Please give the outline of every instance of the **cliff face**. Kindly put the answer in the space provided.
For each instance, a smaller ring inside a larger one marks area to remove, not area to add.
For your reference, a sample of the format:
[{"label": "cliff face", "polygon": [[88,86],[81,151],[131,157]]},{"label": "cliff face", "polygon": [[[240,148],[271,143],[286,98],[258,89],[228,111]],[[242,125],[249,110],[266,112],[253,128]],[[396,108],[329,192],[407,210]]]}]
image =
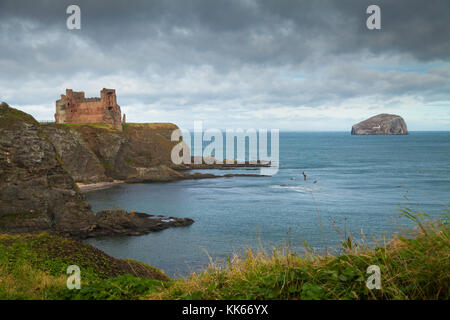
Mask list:
[{"label": "cliff face", "polygon": [[[80,126],[69,126],[70,130],[76,131],[79,135],[82,141],[87,145],[89,149],[95,156],[103,168],[102,170],[105,175],[105,179],[99,179],[99,181],[105,181],[112,178],[118,179],[116,164],[116,159],[119,152],[126,140],[126,139],[122,133],[107,127],[99,127],[88,125],[82,125]],[[84,170],[81,166],[80,168],[74,168],[81,176],[84,172]],[[73,158],[78,158],[79,154],[72,153]]]},{"label": "cliff face", "polygon": [[126,140],[118,154],[116,161],[116,167],[122,179],[130,181],[170,181],[176,179],[183,178],[182,174],[172,169],[171,153],[172,149],[177,142],[171,142],[171,135],[174,130],[179,129],[176,125],[169,123],[149,123],[145,124],[129,124],[125,127],[124,132]]},{"label": "cliff face", "polygon": [[81,134],[75,130],[71,130],[63,126],[56,126],[46,125],[41,127],[45,135],[55,148],[57,152],[60,156],[66,168],[73,177],[75,181],[85,183],[92,183],[109,180],[105,174],[105,169],[95,154],[91,150],[86,142],[82,138]]},{"label": "cliff face", "polygon": [[397,115],[385,114],[380,114],[370,118],[352,126],[351,134],[354,135],[404,135],[408,134],[407,126],[403,118]]},{"label": "cliff face", "polygon": [[55,147],[67,169],[76,182],[89,183],[108,181],[115,179],[137,182],[142,181],[170,181],[182,177],[180,173],[171,169],[172,163],[170,157],[171,151],[174,145],[170,140],[171,132],[178,127],[172,124],[129,124],[122,133],[107,127],[97,127],[93,125],[59,125],[50,124],[42,126],[44,133]]},{"label": "cliff face", "polygon": [[179,127],[169,123],[151,123],[147,124],[126,124],[122,133],[106,126],[86,125],[72,125],[50,124],[42,126],[44,131],[61,155],[68,170],[77,182],[88,183],[106,181],[113,179],[125,180],[133,182],[148,181],[167,181],[182,178],[182,174],[172,169],[171,151],[176,142],[170,142],[171,132]]},{"label": "cliff face", "polygon": [[86,234],[93,221],[94,215],[89,206],[78,192],[74,180],[64,168],[62,163],[53,146],[46,138],[39,125],[32,117],[3,103],[0,108],[0,231],[19,232],[50,231],[69,236]]}]

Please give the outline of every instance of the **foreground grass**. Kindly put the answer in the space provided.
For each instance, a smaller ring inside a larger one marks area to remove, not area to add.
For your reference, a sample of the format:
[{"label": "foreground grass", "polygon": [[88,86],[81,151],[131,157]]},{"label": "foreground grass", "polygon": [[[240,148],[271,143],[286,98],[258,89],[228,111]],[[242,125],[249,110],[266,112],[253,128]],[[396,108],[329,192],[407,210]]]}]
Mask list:
[{"label": "foreground grass", "polygon": [[[405,215],[416,222],[418,228],[408,235],[395,237],[385,244],[374,248],[346,241],[344,245],[344,253],[337,256],[330,255],[322,256],[311,253],[302,256],[275,250],[271,253],[247,251],[243,259],[235,255],[225,268],[213,265],[206,271],[175,282],[170,286],[150,295],[149,299],[449,299],[450,271],[450,254],[448,221],[426,222],[421,215],[417,216],[405,209]],[[370,275],[366,273],[369,265],[378,265],[381,270],[381,290],[369,290],[365,284]]]},{"label": "foreground grass", "polygon": [[[158,270],[135,261],[115,259],[88,245],[47,234],[14,236],[6,235],[0,237],[0,299],[449,299],[450,242],[447,218],[436,221],[426,221],[422,215],[415,215],[405,209],[404,214],[415,222],[417,226],[413,231],[372,247],[347,241],[343,245],[343,252],[338,255],[318,255],[311,252],[303,256],[277,249],[269,253],[261,251],[255,252],[248,250],[243,257],[235,256],[224,266],[212,264],[206,271],[178,280],[170,280]],[[82,272],[82,290],[67,290],[66,285],[66,267],[72,264],[80,265]],[[365,286],[369,276],[366,272],[369,265],[378,265],[381,270],[381,290],[370,290]]]}]

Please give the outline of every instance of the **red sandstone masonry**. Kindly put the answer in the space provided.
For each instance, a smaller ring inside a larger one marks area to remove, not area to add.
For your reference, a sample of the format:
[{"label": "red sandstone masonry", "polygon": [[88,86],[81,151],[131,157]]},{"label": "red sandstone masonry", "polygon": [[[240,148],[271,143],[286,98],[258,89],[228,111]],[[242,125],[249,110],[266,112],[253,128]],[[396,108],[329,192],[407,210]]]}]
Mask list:
[{"label": "red sandstone masonry", "polygon": [[66,89],[66,95],[61,95],[61,99],[56,101],[56,108],[55,119],[56,123],[95,123],[110,124],[120,131],[122,131],[121,113],[120,106],[117,104],[115,90],[103,88],[100,98],[85,98],[85,92],[75,92],[70,89]]}]

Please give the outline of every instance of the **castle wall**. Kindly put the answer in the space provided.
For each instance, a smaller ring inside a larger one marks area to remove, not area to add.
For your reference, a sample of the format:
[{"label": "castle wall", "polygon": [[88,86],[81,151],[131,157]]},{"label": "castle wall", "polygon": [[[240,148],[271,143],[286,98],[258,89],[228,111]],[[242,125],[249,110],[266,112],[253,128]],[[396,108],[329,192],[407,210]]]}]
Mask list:
[{"label": "castle wall", "polygon": [[61,99],[56,101],[56,106],[55,121],[58,123],[100,123],[113,125],[117,129],[121,131],[122,129],[120,105],[117,105],[116,99],[115,90],[111,89],[103,89],[101,92],[101,98],[84,98],[84,92],[74,92],[68,88],[66,91],[66,95],[61,95]]},{"label": "castle wall", "polygon": [[103,123],[103,117],[105,106],[100,102],[83,102],[78,104],[74,107],[69,109],[69,111],[66,117],[66,122],[73,123]]},{"label": "castle wall", "polygon": [[66,106],[64,101],[60,100],[58,100],[57,102],[56,100],[56,105],[55,122],[58,123],[63,123],[66,118]]}]

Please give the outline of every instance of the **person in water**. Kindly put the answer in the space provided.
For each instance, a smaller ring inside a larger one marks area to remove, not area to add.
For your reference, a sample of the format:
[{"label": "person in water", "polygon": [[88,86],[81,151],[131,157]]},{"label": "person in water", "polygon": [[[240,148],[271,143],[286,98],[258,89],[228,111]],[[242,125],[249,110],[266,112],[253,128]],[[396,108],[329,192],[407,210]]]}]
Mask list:
[{"label": "person in water", "polygon": [[302,173],[304,177],[304,181],[306,181],[307,177],[307,176],[303,170]]}]

